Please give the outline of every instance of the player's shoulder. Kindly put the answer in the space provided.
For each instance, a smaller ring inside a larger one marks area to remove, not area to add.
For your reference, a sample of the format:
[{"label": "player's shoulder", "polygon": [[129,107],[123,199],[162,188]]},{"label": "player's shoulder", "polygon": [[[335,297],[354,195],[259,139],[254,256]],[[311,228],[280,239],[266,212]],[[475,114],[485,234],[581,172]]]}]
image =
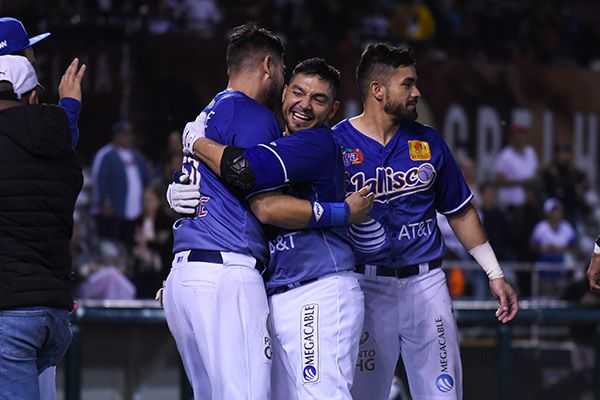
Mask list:
[{"label": "player's shoulder", "polygon": [[335,145],[335,141],[333,137],[332,130],[329,126],[323,126],[321,127],[317,127],[306,129],[301,130],[294,133],[297,139],[303,140],[309,142],[313,142],[323,146],[331,145]]},{"label": "player's shoulder", "polygon": [[348,135],[354,129],[351,124],[348,118],[346,118],[336,124],[331,128],[333,136],[336,137],[342,137]]},{"label": "player's shoulder", "polygon": [[440,142],[444,142],[442,135],[438,131],[438,130],[433,127],[416,121],[413,121],[405,125],[404,129],[409,132],[417,134],[425,139],[425,138],[431,141]]},{"label": "player's shoulder", "polygon": [[265,117],[272,118],[274,117],[273,113],[265,106],[254,99],[241,92],[232,90],[224,90],[216,95],[214,101],[215,102],[214,109],[228,109],[230,112],[238,114],[242,113],[257,118]]}]

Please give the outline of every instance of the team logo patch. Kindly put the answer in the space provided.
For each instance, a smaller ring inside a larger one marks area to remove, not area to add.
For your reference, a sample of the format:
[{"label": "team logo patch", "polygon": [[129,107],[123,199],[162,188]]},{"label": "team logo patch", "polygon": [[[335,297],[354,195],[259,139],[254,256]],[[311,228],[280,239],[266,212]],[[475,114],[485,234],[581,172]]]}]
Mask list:
[{"label": "team logo patch", "polygon": [[409,153],[411,160],[416,161],[425,161],[431,159],[431,154],[430,147],[428,142],[422,141],[416,141],[408,141],[409,147]]},{"label": "team logo patch", "polygon": [[347,148],[342,151],[343,161],[345,166],[347,167],[352,164],[359,164],[363,162],[364,158],[362,153],[360,149],[356,148],[356,149]]},{"label": "team logo patch", "polygon": [[314,303],[303,305],[301,311],[301,347],[302,369],[302,377],[303,383],[315,383],[319,381],[319,305]]},{"label": "team logo patch", "polygon": [[437,377],[437,378],[435,383],[438,390],[443,393],[446,393],[452,390],[454,385],[454,381],[452,377],[448,374],[442,374]]}]

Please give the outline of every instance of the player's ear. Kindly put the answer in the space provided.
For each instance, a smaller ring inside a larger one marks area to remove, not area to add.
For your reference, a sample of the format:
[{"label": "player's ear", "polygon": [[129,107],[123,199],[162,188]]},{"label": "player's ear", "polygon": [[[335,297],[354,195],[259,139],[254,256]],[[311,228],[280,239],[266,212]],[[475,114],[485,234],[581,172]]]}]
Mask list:
[{"label": "player's ear", "polygon": [[379,81],[372,81],[369,86],[369,91],[371,96],[372,96],[378,101],[382,101],[384,96],[385,88]]},{"label": "player's ear", "polygon": [[328,117],[328,121],[335,115],[338,110],[340,106],[340,101],[338,100],[334,100],[330,111]]},{"label": "player's ear", "polygon": [[38,104],[39,100],[37,89],[32,89],[27,96],[27,104],[31,105],[34,104]]},{"label": "player's ear", "polygon": [[262,71],[266,76],[270,77],[274,74],[272,70],[274,66],[272,56],[267,54],[263,57],[262,64]]}]

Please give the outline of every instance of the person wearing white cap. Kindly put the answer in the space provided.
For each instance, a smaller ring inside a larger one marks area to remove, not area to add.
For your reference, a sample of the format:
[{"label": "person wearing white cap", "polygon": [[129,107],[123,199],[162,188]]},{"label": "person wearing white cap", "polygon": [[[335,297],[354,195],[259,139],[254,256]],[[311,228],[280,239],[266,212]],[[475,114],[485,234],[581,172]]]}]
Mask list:
[{"label": "person wearing white cap", "polygon": [[[537,253],[537,262],[552,263],[564,266],[567,261],[566,255],[568,254],[575,242],[576,237],[576,233],[572,225],[563,218],[563,205],[557,198],[549,198],[544,201],[543,210],[546,218],[536,224],[531,235],[531,243]],[[564,285],[564,280],[566,276],[565,272],[561,268],[551,271],[544,271],[540,273],[540,286],[541,294],[556,294],[556,290],[561,289]]]},{"label": "person wearing white cap", "polygon": [[[69,252],[69,240],[72,232],[74,204],[82,184],[81,168],[74,153],[74,137],[66,111],[56,106],[38,103],[39,84],[33,67],[26,57],[18,55],[0,55],[0,216],[0,327],[0,399],[45,399],[56,397],[53,379],[40,383],[40,377],[60,360],[70,343],[71,335],[68,313],[74,307],[70,285],[71,263]],[[81,82],[86,68],[75,58],[61,79],[59,90],[61,101],[67,98],[81,106]],[[4,26],[0,22],[0,38]]]}]

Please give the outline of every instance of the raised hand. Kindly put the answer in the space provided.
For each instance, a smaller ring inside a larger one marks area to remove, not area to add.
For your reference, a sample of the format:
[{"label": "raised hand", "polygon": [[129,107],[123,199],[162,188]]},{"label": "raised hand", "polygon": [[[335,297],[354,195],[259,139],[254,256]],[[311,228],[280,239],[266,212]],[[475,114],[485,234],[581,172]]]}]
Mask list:
[{"label": "raised hand", "polygon": [[84,76],[87,67],[84,63],[79,68],[79,59],[75,57],[63,75],[59,84],[59,98],[72,98],[81,101],[82,99],[81,82]]}]

